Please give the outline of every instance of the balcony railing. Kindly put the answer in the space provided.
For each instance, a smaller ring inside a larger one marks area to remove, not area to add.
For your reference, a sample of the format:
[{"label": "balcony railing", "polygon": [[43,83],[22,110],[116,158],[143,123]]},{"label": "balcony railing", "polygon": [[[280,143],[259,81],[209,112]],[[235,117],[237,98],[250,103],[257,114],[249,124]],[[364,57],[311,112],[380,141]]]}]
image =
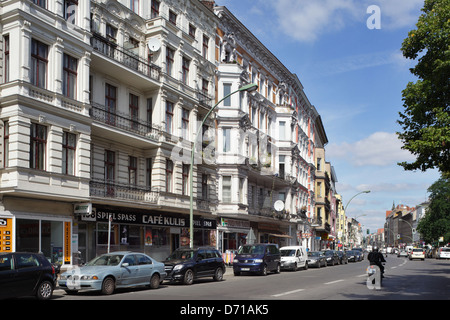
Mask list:
[{"label": "balcony railing", "polygon": [[135,201],[157,204],[159,196],[159,191],[153,191],[149,188],[141,186],[116,183],[118,182],[99,180],[90,180],[90,196],[93,197],[106,198],[130,201],[137,202]]},{"label": "balcony railing", "polygon": [[160,77],[161,68],[153,64],[149,63],[144,59],[140,57],[134,53],[124,48],[119,46],[115,43],[110,41],[95,32],[91,40],[91,45],[93,49],[101,54],[114,60],[125,66],[150,78],[159,81]]},{"label": "balcony railing", "polygon": [[146,138],[156,142],[160,141],[160,138],[162,133],[160,128],[156,128],[151,124],[137,119],[133,119],[129,115],[121,113],[117,111],[113,111],[107,110],[106,106],[93,102],[91,102],[92,107],[90,110],[90,114],[93,119],[100,122],[112,127],[119,128],[126,131],[131,132],[135,134]]}]

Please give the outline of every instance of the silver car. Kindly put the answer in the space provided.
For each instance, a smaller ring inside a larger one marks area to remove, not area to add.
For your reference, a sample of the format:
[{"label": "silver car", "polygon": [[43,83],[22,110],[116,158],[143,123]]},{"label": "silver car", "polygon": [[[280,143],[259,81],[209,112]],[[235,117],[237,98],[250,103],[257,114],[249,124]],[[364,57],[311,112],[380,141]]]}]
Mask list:
[{"label": "silver car", "polygon": [[100,291],[104,294],[109,295],[113,293],[116,288],[126,288],[145,285],[157,289],[166,276],[166,274],[163,263],[157,261],[145,254],[133,252],[112,252],[114,253],[105,254],[95,258],[84,266],[80,268],[75,268],[66,272],[62,273],[58,282],[60,288],[64,289],[68,293],[75,293],[80,290],[87,290]]}]

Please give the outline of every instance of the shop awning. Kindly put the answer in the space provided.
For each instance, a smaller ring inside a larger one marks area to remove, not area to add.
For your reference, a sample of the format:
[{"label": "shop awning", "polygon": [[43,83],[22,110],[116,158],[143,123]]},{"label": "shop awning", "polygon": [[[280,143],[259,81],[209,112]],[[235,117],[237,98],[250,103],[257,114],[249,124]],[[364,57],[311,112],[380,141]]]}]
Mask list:
[{"label": "shop awning", "polygon": [[271,236],[282,238],[292,238],[291,236],[284,234],[276,234],[272,233],[268,235]]}]

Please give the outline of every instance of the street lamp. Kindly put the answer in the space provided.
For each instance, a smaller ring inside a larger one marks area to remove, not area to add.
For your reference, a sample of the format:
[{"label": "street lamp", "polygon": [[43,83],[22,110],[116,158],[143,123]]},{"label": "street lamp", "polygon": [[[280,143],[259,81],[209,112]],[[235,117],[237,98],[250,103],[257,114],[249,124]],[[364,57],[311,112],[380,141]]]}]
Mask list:
[{"label": "street lamp", "polygon": [[203,119],[201,123],[198,128],[197,133],[194,140],[191,152],[190,175],[190,248],[193,248],[193,237],[194,233],[193,222],[193,175],[194,155],[196,147],[196,142],[201,131],[204,123],[209,116],[216,107],[223,101],[232,95],[238,92],[246,92],[244,91],[251,92],[258,90],[258,85],[252,83],[247,85],[243,86],[237,90],[227,95],[217,102],[209,111]]},{"label": "street lamp", "polygon": [[[364,190],[366,191],[362,191],[356,194],[349,199],[351,200],[349,200],[344,208],[344,214],[346,214],[346,211],[348,206],[352,200],[354,198],[359,195],[363,193],[369,193],[372,191],[368,190]],[[360,215],[354,218],[354,220],[359,217],[366,216],[366,214],[362,214],[364,215]],[[352,238],[353,236],[353,232],[352,233]],[[352,231],[354,230],[350,230]]]}]

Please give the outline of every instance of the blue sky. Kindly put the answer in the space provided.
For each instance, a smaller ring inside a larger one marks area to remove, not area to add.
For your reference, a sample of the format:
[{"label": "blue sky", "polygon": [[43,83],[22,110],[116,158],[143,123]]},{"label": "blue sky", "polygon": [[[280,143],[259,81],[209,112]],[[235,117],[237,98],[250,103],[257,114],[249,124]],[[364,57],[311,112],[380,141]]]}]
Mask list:
[{"label": "blue sky", "polygon": [[[425,0],[216,0],[216,4],[225,6],[293,73],[297,74],[310,101],[321,115],[329,142],[326,148],[326,158],[334,167],[338,178],[337,191],[343,196],[344,206],[353,195],[364,190],[371,190],[370,194],[362,194],[354,198],[348,206],[347,215],[358,219],[364,226],[373,232],[384,226],[386,210],[390,210],[393,203],[414,206],[427,200],[427,188],[440,177],[438,171],[416,172],[404,171],[396,162],[414,160],[410,153],[401,149],[401,144],[395,133],[401,129],[397,122],[399,112],[403,111],[402,92],[408,82],[416,80],[408,70],[416,63],[403,57],[400,48],[409,31],[415,28]],[[381,29],[368,29],[367,22],[374,12],[366,9],[374,4],[380,9]]]}]

